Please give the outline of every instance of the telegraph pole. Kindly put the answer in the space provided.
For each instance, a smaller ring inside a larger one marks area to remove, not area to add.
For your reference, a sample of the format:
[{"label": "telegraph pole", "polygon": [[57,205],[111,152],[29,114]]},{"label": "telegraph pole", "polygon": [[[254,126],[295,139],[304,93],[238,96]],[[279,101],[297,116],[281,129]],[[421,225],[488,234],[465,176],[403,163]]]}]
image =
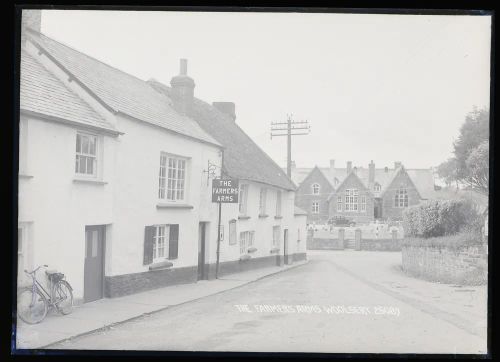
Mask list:
[{"label": "telegraph pole", "polygon": [[310,127],[307,120],[305,121],[292,121],[292,115],[287,115],[287,122],[271,122],[271,137],[283,136],[287,136],[287,174],[291,179],[291,146],[292,136],[307,135],[310,133]]}]

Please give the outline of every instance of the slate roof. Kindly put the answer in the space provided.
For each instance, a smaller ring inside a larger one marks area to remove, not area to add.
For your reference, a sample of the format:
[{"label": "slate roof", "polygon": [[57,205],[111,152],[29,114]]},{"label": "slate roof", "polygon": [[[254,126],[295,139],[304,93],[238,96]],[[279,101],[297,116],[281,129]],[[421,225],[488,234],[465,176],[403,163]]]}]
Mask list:
[{"label": "slate roof", "polygon": [[82,99],[49,71],[45,67],[26,51],[22,50],[21,54],[20,75],[20,109],[76,123],[107,130],[116,131],[115,127],[97,113]]},{"label": "slate roof", "polygon": [[[423,199],[431,199],[436,197],[434,186],[434,178],[432,169],[405,169]],[[324,168],[318,167],[335,190],[341,184],[347,176],[347,168],[334,168],[333,170],[328,167]],[[375,168],[375,183],[380,184],[382,190],[384,190],[388,187],[395,176],[397,169],[389,168],[386,173],[385,168]],[[296,168],[292,170],[292,180],[297,184],[301,183],[314,168]],[[366,167],[357,167],[357,176],[366,187],[369,188],[368,181],[369,169]],[[373,195],[378,196],[379,192],[374,192],[372,187]],[[335,184],[334,179],[337,178],[339,182],[336,186]]]},{"label": "slate roof", "polygon": [[153,89],[147,82],[104,63],[35,31],[29,30],[29,36],[30,40],[69,73],[97,99],[113,112],[127,115],[135,119],[159,126],[174,132],[188,137],[218,145],[220,144],[209,135],[193,120],[174,111],[171,99]]},{"label": "slate roof", "polygon": [[[258,146],[229,116],[221,112],[211,105],[195,97],[194,102],[192,118],[208,133],[225,147],[224,154],[224,169],[230,176],[241,179],[259,182],[288,190],[295,190],[296,187],[283,170],[262,150]],[[167,96],[171,93],[171,88],[161,83],[154,80],[149,80],[150,85]]]}]

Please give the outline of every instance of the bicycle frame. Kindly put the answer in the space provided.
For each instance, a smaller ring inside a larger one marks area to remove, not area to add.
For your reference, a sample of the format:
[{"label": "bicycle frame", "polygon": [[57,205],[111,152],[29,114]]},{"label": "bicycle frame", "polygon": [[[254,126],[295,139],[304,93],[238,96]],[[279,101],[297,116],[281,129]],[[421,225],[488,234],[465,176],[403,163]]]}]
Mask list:
[{"label": "bicycle frame", "polygon": [[36,276],[36,272],[30,275],[32,279],[32,292],[33,290],[32,296],[32,300],[31,305],[32,307],[35,303],[36,294],[36,290],[40,290],[42,294],[46,297],[47,301],[50,306],[53,306],[55,303],[53,296],[53,290],[54,286],[52,282],[52,281],[49,280],[50,286],[50,294],[37,279]]}]

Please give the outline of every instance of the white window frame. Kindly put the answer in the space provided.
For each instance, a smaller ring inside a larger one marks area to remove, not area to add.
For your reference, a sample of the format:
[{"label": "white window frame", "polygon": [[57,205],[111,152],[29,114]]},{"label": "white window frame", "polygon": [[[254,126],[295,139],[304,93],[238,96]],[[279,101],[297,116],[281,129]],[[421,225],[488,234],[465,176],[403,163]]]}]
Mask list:
[{"label": "white window frame", "polygon": [[313,183],[311,187],[312,189],[312,194],[314,195],[318,195],[320,194],[320,190],[321,188],[320,184],[317,183]]},{"label": "white window frame", "polygon": [[342,212],[342,197],[343,196],[339,195],[337,197],[337,212]]},{"label": "white window frame", "polygon": [[263,187],[260,189],[259,200],[259,215],[266,215],[266,211],[267,195],[267,188]]},{"label": "white window frame", "polygon": [[314,201],[313,203],[312,201],[312,213],[315,214],[319,214],[319,212],[320,208],[319,203],[318,201]]},{"label": "white window frame", "polygon": [[274,225],[272,231],[273,235],[272,236],[272,247],[275,248],[280,249],[281,233],[281,226],[277,225]]},{"label": "white window frame", "polygon": [[158,178],[158,198],[164,202],[173,203],[187,203],[188,170],[188,159],[184,157],[174,155],[164,152],[160,152],[160,164]]},{"label": "white window frame", "polygon": [[245,215],[247,214],[248,194],[249,185],[247,184],[240,184],[239,195],[239,214],[241,215]]},{"label": "white window frame", "polygon": [[240,232],[239,236],[240,254],[243,255],[248,253],[248,249],[254,245],[254,240],[255,232],[253,231],[242,231],[244,232]]},{"label": "white window frame", "polygon": [[396,208],[405,208],[409,206],[409,198],[408,191],[406,187],[401,186],[398,190],[397,188],[394,198]]},{"label": "white window frame", "polygon": [[[101,156],[100,154],[101,150],[100,143],[100,139],[99,135],[92,133],[81,131],[77,131],[75,139],[75,173],[78,177],[95,179],[98,178],[99,172],[100,162]],[[85,171],[87,171],[89,158],[90,159],[92,166],[93,173],[84,172],[80,172],[81,166],[83,165],[82,160],[83,158],[85,161]],[[87,152],[83,151],[83,144],[82,139],[84,139],[88,137],[89,141]],[[90,147],[90,141],[92,139],[94,140],[95,148],[94,153],[91,152]],[[78,142],[80,138],[80,148],[78,151]]]},{"label": "white window frame", "polygon": [[170,225],[162,224],[164,225],[154,225],[155,231],[153,237],[153,263],[161,261],[168,259],[169,253],[169,245]]},{"label": "white window frame", "polygon": [[357,189],[346,189],[345,192],[345,203],[344,210],[347,212],[358,212],[358,200],[359,190]]},{"label": "white window frame", "polygon": [[362,212],[366,212],[366,197],[367,196],[363,195],[361,196],[360,197],[360,211]]},{"label": "white window frame", "polygon": [[281,190],[277,190],[276,193],[276,210],[275,215],[279,217],[281,216],[282,208],[282,194]]}]

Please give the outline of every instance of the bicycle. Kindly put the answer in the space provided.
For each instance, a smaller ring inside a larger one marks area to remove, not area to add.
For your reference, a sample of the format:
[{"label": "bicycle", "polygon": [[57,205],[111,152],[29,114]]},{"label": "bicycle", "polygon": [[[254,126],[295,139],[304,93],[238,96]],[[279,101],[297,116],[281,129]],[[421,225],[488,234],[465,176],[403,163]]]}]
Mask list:
[{"label": "bicycle", "polygon": [[[36,272],[43,266],[39,266],[30,272],[23,270],[32,280],[32,286],[19,289],[17,303],[17,312],[19,317],[25,322],[29,324],[36,324],[42,321],[47,315],[49,308],[54,308],[60,313],[64,315],[71,314],[73,307],[73,295],[71,286],[64,278],[64,274],[54,271],[46,271],[46,275],[48,276],[50,285],[50,294],[36,278]],[[46,264],[42,267],[48,267]]]}]

